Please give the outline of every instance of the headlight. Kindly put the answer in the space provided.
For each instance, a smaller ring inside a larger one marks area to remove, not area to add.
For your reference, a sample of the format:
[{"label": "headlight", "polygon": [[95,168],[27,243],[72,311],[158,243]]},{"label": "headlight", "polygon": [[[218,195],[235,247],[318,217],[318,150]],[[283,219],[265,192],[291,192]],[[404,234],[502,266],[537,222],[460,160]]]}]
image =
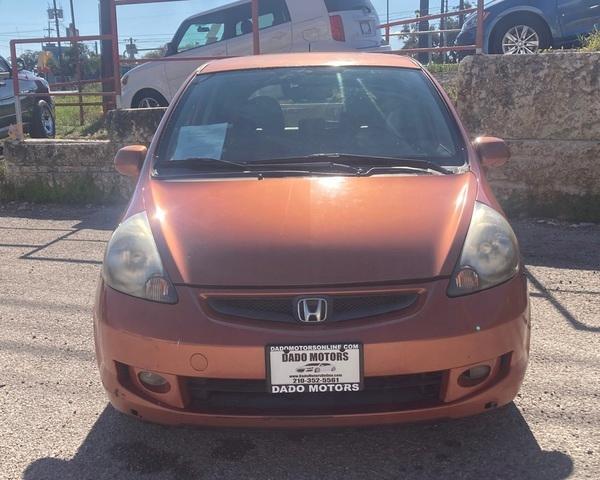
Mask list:
[{"label": "headlight", "polygon": [[473,214],[461,256],[460,260],[450,281],[448,295],[453,297],[472,293],[489,288],[504,282],[515,276],[519,269],[519,252],[517,239],[510,225],[502,215],[486,205],[476,202]]},{"label": "headlight", "polygon": [[172,304],[177,302],[177,297],[175,289],[164,270],[150,227],[146,212],[141,212],[129,218],[120,225],[113,234],[108,244],[103,266],[103,278],[107,285],[116,290],[129,295],[153,301]]}]

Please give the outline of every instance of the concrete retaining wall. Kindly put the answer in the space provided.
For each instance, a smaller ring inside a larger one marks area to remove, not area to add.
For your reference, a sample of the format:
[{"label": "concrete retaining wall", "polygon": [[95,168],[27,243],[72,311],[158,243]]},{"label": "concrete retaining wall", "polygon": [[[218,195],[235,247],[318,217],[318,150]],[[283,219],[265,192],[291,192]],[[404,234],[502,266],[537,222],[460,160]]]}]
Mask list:
[{"label": "concrete retaining wall", "polygon": [[462,119],[473,137],[482,134],[496,135],[507,140],[514,156],[506,166],[488,171],[488,176],[498,197],[510,212],[520,212],[537,215],[600,220],[600,53],[550,53],[539,55],[517,56],[485,56],[469,57],[460,64],[457,88],[457,106]]},{"label": "concrete retaining wall", "polygon": [[[455,88],[458,110],[472,136],[487,134],[506,138],[514,157],[505,167],[488,171],[488,176],[497,195],[509,213],[539,215],[600,221],[600,54],[556,53],[530,56],[485,56],[469,57],[462,62],[457,77],[441,81]],[[164,113],[164,109],[110,111],[107,121],[110,141],[43,141],[29,140],[23,143],[6,142],[7,181],[20,186],[36,181],[57,188],[63,188],[75,179],[86,179],[108,198],[126,198],[132,190],[131,180],[120,176],[113,170],[112,163],[116,149],[129,144],[149,144]]]},{"label": "concrete retaining wall", "polygon": [[107,129],[111,142],[120,147],[121,146],[139,144],[149,145],[164,114],[167,108],[150,108],[148,109],[130,109],[126,110],[110,111],[107,116]]},{"label": "concrete retaining wall", "polygon": [[24,142],[5,141],[6,183],[20,191],[23,198],[73,199],[84,198],[89,201],[122,202],[128,198],[134,188],[132,180],[117,173],[113,166],[113,160],[116,150],[113,142],[98,140],[89,141],[83,140],[72,141],[64,140],[28,140]]}]

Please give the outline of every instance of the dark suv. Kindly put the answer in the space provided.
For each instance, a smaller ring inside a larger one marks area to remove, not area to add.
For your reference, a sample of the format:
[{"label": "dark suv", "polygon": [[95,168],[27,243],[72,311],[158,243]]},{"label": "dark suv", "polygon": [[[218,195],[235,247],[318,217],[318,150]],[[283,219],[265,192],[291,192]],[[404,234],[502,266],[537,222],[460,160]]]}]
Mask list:
[{"label": "dark suv", "polygon": [[[34,138],[52,138],[55,134],[55,120],[53,100],[50,95],[48,82],[34,73],[20,68],[18,73],[21,92],[42,93],[48,96],[36,97],[29,96],[20,98],[23,114],[24,129]],[[12,71],[10,65],[4,58],[0,57],[0,139],[8,136],[9,126],[16,123],[15,103],[16,101],[14,93]]]},{"label": "dark suv", "polygon": [[[519,54],[536,53],[543,49],[569,47],[578,44],[581,37],[589,34],[600,27],[600,0],[495,0],[486,3],[484,17],[484,52],[496,54]],[[468,17],[456,41],[456,45],[471,45],[475,43],[478,17],[474,14]]]}]

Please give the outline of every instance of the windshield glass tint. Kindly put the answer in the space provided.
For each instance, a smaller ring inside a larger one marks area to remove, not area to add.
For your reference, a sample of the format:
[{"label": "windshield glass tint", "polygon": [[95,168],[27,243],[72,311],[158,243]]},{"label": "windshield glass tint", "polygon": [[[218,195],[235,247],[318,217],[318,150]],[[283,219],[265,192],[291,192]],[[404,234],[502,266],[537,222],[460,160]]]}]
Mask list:
[{"label": "windshield glass tint", "polygon": [[424,159],[446,166],[463,165],[466,159],[455,124],[442,100],[430,81],[420,70],[399,68],[341,67],[318,67],[314,68],[283,68],[235,71],[197,76],[184,94],[170,120],[159,147],[159,163],[196,158],[212,158],[244,163],[328,153],[336,153],[378,157],[394,157]]}]

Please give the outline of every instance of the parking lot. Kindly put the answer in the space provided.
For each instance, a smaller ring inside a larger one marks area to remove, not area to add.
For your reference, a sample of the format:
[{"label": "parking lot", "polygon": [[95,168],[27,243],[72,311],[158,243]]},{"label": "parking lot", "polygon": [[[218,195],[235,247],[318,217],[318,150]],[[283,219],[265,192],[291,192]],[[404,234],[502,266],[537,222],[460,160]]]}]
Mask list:
[{"label": "parking lot", "polygon": [[600,478],[600,226],[528,220],[515,221],[530,278],[533,315],[532,361],[522,390],[514,405],[481,416],[450,422],[380,428],[312,431],[252,431],[169,428],[145,424],[116,413],[108,404],[95,365],[92,331],[91,310],[104,247],[119,218],[119,208],[64,208],[12,204],[0,208],[0,478],[28,480],[246,478],[282,479],[335,478],[503,478],[527,479]]}]

